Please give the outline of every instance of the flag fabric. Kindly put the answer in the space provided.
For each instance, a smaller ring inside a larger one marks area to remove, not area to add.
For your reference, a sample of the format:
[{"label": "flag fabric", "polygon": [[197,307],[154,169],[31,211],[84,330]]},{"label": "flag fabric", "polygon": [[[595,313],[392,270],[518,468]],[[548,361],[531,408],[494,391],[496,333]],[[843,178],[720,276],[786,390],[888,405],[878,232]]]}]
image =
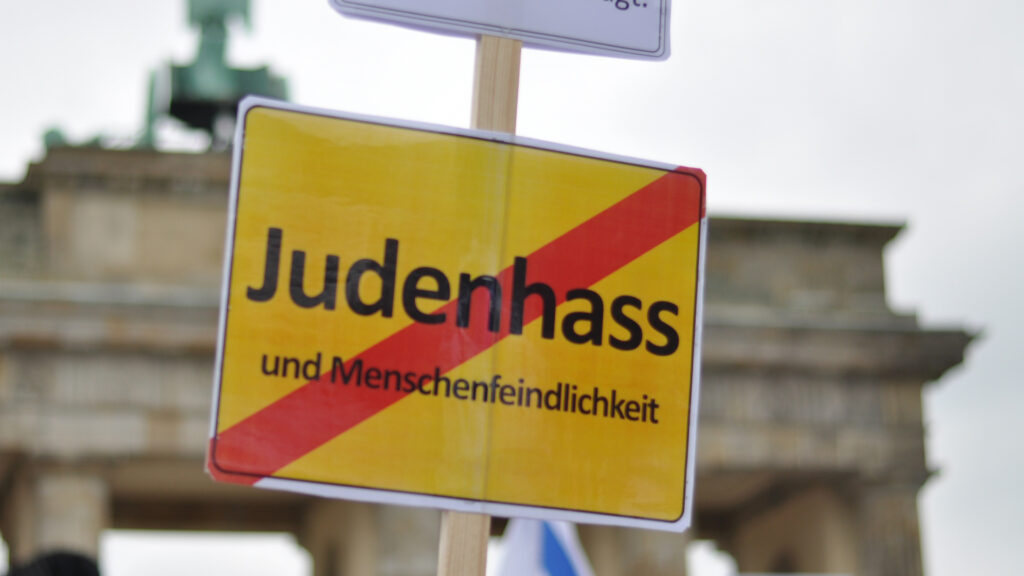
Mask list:
[{"label": "flag fabric", "polygon": [[496,576],[593,576],[593,572],[578,538],[575,525],[565,522],[556,522],[525,519],[510,519],[503,541],[503,556]]}]

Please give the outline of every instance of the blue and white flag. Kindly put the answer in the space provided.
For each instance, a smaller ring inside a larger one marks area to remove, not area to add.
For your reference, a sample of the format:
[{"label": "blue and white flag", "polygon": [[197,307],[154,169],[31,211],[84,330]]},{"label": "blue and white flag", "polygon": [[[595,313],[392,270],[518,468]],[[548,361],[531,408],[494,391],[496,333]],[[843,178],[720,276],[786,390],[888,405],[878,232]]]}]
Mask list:
[{"label": "blue and white flag", "polygon": [[519,519],[511,519],[506,529],[502,544],[503,556],[496,576],[593,576],[593,571],[580,544],[575,527],[572,523]]}]

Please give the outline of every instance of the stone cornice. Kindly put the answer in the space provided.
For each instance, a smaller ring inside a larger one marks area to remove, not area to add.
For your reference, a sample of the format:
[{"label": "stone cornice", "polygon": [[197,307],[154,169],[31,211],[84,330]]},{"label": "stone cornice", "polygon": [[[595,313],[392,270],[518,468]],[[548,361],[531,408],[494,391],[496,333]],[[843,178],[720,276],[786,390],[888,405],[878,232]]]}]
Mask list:
[{"label": "stone cornice", "polygon": [[[0,347],[132,348],[213,352],[219,293],[214,287],[201,288],[173,286],[7,281],[0,283]],[[746,320],[709,315],[703,329],[702,360],[705,370],[736,369],[740,370],[806,372],[843,376],[907,377],[927,381],[937,379],[948,369],[960,363],[973,335],[959,329],[923,329],[910,319],[895,316],[889,321],[828,319],[760,318]]]},{"label": "stone cornice", "polygon": [[190,287],[13,281],[3,281],[0,287],[0,349],[145,351],[159,353],[189,353],[212,354],[215,345],[219,292],[214,288],[199,289]]},{"label": "stone cornice", "polygon": [[961,329],[924,329],[914,325],[891,323],[843,325],[834,321],[796,322],[780,319],[774,322],[759,321],[755,322],[720,321],[710,318],[705,322],[703,344],[703,365],[705,369],[732,369],[762,371],[810,372],[837,376],[902,377],[927,381],[938,379],[944,372],[962,362],[966,347],[975,336]]},{"label": "stone cornice", "polygon": [[877,245],[884,245],[896,237],[905,227],[902,223],[881,222],[873,223],[797,220],[743,218],[712,214],[710,218],[709,229],[709,243],[723,237],[731,240],[756,241],[768,238],[798,238],[818,243],[829,240],[838,240],[854,243],[868,242]]},{"label": "stone cornice", "polygon": [[93,189],[108,192],[138,192],[164,194],[227,195],[230,176],[230,157],[228,153],[172,153],[138,149],[114,150],[95,147],[58,147],[50,149],[43,161],[31,164],[23,182],[12,187],[22,190],[40,191],[58,189]]}]

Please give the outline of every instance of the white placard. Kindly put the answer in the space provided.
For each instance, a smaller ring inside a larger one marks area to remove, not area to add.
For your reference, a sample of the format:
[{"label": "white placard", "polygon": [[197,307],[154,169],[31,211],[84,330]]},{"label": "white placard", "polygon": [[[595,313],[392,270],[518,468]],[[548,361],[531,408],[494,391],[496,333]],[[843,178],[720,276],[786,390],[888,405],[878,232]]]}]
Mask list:
[{"label": "white placard", "polygon": [[335,9],[347,15],[460,34],[485,34],[519,39],[530,45],[587,53],[660,60],[669,57],[669,0],[329,0]]}]

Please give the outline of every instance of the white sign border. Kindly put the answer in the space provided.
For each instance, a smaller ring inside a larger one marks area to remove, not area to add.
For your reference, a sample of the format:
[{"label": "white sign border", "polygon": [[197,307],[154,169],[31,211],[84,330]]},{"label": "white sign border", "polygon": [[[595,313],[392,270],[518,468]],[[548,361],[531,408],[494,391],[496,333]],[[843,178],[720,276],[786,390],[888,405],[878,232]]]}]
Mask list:
[{"label": "white sign border", "polygon": [[[698,221],[700,229],[690,391],[690,405],[687,454],[685,464],[683,514],[673,522],[613,514],[608,514],[517,504],[470,500],[417,493],[336,485],[300,480],[265,477],[254,483],[255,487],[310,495],[327,498],[440,509],[505,517],[518,517],[565,521],[577,523],[682,532],[691,526],[693,515],[693,496],[697,458],[697,429],[699,409],[706,247],[708,219],[704,212]],[[240,181],[241,158],[244,141],[244,119],[251,109],[262,107],[354,121],[488,140],[670,171],[679,168],[674,165],[515,136],[508,133],[459,128],[412,121],[357,114],[295,104],[263,97],[247,96],[239,104],[234,137],[222,283],[214,373],[208,451],[217,435],[220,394],[234,238]],[[208,464],[213,460],[208,453]]]},{"label": "white sign border", "polygon": [[649,60],[667,60],[670,55],[670,0],[660,0],[659,14],[660,18],[658,47],[653,51],[606,43],[515,28],[504,27],[471,20],[445,17],[423,13],[372,6],[352,0],[328,0],[332,7],[342,15],[396,24],[420,30],[460,35],[475,35],[484,34],[522,40],[526,45],[579,53]]}]

